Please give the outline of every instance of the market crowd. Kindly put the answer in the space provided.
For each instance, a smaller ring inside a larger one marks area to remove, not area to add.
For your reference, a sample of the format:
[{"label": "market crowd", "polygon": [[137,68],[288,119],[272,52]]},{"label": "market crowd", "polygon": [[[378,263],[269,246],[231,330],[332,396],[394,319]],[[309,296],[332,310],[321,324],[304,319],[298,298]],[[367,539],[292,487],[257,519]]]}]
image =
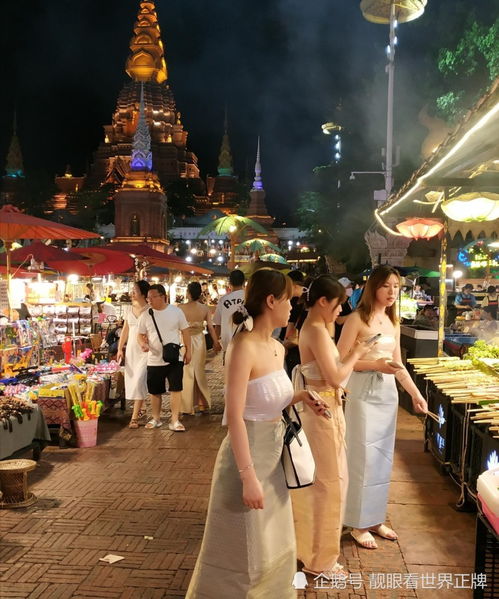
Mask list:
[{"label": "market crowd", "polygon": [[[138,429],[149,399],[151,416],[145,425],[146,430],[162,427],[162,395],[169,391],[171,417],[167,427],[177,433],[185,432],[182,415],[210,411],[211,400],[205,372],[207,339],[215,352],[222,351],[225,376],[225,406],[222,424],[229,429],[216,458],[203,541],[187,594],[187,598],[243,596],[296,597],[292,583],[298,560],[303,573],[343,578],[348,575],[339,560],[342,527],[350,527],[352,537],[362,548],[377,549],[376,536],[396,541],[397,535],[385,522],[395,440],[398,399],[396,380],[411,395],[415,411],[425,413],[428,406],[401,361],[399,320],[396,305],[401,283],[398,271],[388,266],[377,266],[364,284],[354,290],[351,281],[325,274],[306,280],[299,270],[286,275],[274,269],[258,269],[247,282],[240,269],[229,273],[230,290],[212,308],[208,291],[195,281],[188,284],[185,304],[169,304],[164,286],[138,280],[132,291],[132,309],[128,312],[117,350],[118,361],[124,360],[126,396],[134,405],[129,427]],[[313,483],[290,489],[281,463],[286,427],[283,412],[301,424],[310,448],[308,468],[314,470]]]}]

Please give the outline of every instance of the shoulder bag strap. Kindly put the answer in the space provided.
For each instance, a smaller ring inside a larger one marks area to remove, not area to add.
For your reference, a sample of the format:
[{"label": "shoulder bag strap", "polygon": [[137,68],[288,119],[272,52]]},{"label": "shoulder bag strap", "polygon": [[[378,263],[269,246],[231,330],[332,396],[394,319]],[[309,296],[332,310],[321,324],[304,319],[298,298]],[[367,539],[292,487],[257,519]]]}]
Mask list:
[{"label": "shoulder bag strap", "polygon": [[148,311],[151,316],[157,332],[161,345],[163,345],[163,343],[161,335],[155,319],[154,312],[154,311],[151,307]]}]

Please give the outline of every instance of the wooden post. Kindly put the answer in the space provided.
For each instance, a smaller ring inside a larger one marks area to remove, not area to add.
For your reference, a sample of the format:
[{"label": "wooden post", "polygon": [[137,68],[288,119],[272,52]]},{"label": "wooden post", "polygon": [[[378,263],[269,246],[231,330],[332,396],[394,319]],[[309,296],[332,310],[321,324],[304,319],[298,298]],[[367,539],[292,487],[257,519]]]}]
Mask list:
[{"label": "wooden post", "polygon": [[439,283],[439,313],[438,336],[438,356],[440,357],[444,355],[443,347],[445,334],[445,326],[447,303],[446,278],[447,278],[447,240],[448,224],[446,219],[445,221],[441,236],[440,276]]}]

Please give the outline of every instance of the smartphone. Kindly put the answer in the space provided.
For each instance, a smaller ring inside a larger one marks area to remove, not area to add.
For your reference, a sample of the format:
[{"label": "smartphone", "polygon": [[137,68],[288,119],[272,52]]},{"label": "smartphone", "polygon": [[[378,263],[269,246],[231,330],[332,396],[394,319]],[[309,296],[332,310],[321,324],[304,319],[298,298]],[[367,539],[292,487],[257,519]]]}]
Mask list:
[{"label": "smartphone", "polygon": [[[320,402],[324,404],[323,400],[317,392],[313,390],[307,390],[310,396],[315,400]],[[324,414],[328,419],[332,419],[332,415],[328,408],[324,410]]]},{"label": "smartphone", "polygon": [[378,333],[374,335],[365,341],[367,342],[365,343],[371,344],[378,340],[381,336],[382,338],[382,333]]}]

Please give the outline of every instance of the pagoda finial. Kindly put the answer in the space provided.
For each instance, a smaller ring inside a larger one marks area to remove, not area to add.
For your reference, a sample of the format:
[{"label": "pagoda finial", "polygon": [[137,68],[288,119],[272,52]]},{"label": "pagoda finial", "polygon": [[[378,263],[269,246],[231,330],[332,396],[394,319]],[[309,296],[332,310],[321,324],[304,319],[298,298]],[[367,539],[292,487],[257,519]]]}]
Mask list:
[{"label": "pagoda finial", "polygon": [[16,112],[14,112],[13,119],[13,133],[7,156],[6,166],[5,170],[7,176],[15,178],[20,177],[24,177],[24,171],[22,155],[19,140],[17,136],[17,121]]},{"label": "pagoda finial", "polygon": [[134,26],[134,35],[131,40],[130,45],[131,53],[126,62],[126,71],[133,80],[144,82],[149,81],[161,83],[167,79],[168,75],[160,29],[157,18],[155,5],[153,1],[141,1],[136,22]]},{"label": "pagoda finial", "polygon": [[263,184],[261,176],[262,168],[261,170],[260,155],[260,137],[258,137],[257,150],[256,160],[255,167],[255,176],[253,184],[252,190],[263,190]]},{"label": "pagoda finial", "polygon": [[222,141],[221,149],[219,154],[219,158],[218,171],[219,176],[233,176],[233,161],[231,151],[230,143],[228,133],[228,126],[227,105],[225,108],[224,129],[224,133]]},{"label": "pagoda finial", "polygon": [[131,161],[131,170],[136,171],[152,171],[151,138],[149,128],[145,117],[144,96],[144,83],[141,83],[141,87],[139,111],[139,117],[135,133],[134,134]]}]

